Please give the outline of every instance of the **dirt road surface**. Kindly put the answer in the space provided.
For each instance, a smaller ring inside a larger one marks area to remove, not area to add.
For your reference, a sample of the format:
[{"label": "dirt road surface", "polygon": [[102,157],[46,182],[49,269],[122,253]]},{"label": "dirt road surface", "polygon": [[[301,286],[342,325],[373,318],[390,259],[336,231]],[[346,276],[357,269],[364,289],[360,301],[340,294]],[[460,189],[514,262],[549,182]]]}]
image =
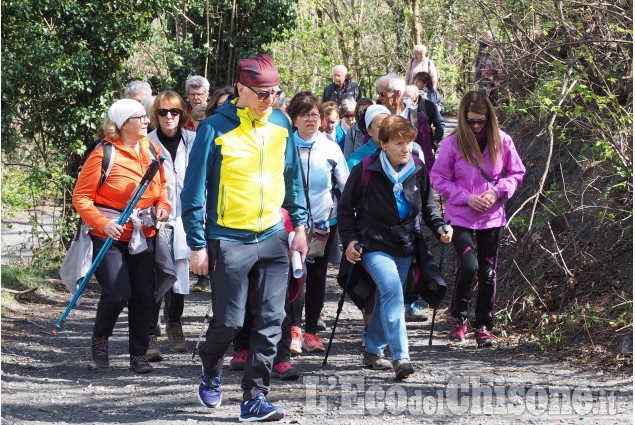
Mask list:
[{"label": "dirt road surface", "polygon": [[[418,423],[451,424],[475,423],[488,424],[623,424],[632,422],[632,375],[615,376],[561,362],[528,347],[499,346],[493,349],[476,349],[471,332],[463,345],[448,344],[449,324],[444,310],[439,313],[432,346],[428,346],[429,322],[408,324],[411,356],[416,373],[404,381],[395,381],[392,371],[373,371],[361,367],[361,324],[359,311],[348,300],[344,306],[327,366],[322,366],[322,355],[305,354],[293,359],[302,376],[297,382],[272,379],[271,401],[284,407],[286,415],[281,424],[410,424]],[[199,404],[196,396],[200,366],[198,356],[192,361],[192,354],[210,298],[210,292],[188,295],[183,322],[189,346],[189,353],[167,354],[150,375],[137,375],[128,370],[126,310],[121,316],[111,340],[111,367],[106,370],[95,370],[90,360],[90,338],[99,292],[96,284],[91,284],[80,306],[71,313],[61,333],[55,337],[50,331],[71,298],[61,287],[55,294],[32,293],[24,296],[15,310],[7,312],[2,318],[2,424],[184,424],[237,422],[241,398],[240,381],[242,373],[225,367],[223,374],[223,403],[218,409],[208,409]],[[328,327],[333,324],[340,292],[334,280],[336,269],[330,268],[325,315]],[[162,352],[168,352],[164,334],[160,340]],[[225,361],[227,366],[232,353],[231,348]],[[321,334],[327,340],[330,330]]]}]

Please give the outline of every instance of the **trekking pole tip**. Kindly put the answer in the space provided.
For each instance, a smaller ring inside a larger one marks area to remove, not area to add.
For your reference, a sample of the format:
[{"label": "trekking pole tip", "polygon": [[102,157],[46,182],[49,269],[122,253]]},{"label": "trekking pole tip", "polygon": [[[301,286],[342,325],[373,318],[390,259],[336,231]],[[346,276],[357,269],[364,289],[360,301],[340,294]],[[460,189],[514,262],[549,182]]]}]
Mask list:
[{"label": "trekking pole tip", "polygon": [[55,324],[54,329],[53,327],[52,333],[53,335],[57,335],[61,327],[60,324]]}]

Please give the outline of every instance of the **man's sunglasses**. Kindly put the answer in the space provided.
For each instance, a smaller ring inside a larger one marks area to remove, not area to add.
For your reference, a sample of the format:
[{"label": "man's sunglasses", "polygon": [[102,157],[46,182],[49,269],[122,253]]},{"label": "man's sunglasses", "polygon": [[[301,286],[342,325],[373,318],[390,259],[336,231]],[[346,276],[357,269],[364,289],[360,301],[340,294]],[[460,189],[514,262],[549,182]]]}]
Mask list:
[{"label": "man's sunglasses", "polygon": [[468,125],[472,125],[483,124],[486,122],[487,122],[487,117],[479,119],[473,119],[467,118],[466,120]]},{"label": "man's sunglasses", "polygon": [[247,87],[253,92],[255,93],[260,101],[264,101],[267,100],[271,95],[275,99],[283,93],[283,91],[281,90],[273,91],[275,90],[269,91],[257,91],[252,88],[253,87],[247,86],[245,87]]},{"label": "man's sunglasses", "polygon": [[177,108],[172,108],[174,109],[157,109],[157,114],[162,117],[166,117],[169,112],[172,116],[176,116],[180,115],[182,111],[181,110]]}]

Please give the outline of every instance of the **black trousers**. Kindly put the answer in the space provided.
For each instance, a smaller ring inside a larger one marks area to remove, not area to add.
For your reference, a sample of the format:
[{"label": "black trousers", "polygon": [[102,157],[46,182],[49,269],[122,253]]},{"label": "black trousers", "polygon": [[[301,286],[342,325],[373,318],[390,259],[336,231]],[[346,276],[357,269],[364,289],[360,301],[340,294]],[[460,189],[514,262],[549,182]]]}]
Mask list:
[{"label": "black trousers", "polygon": [[164,303],[164,320],[166,324],[170,324],[179,323],[183,314],[185,295],[176,293],[171,289],[165,294],[164,298],[157,303],[153,302],[152,309],[152,320],[150,324],[150,335],[158,336],[159,332],[158,326],[161,304]]},{"label": "black trousers", "polygon": [[478,286],[475,310],[475,326],[484,325],[489,329],[494,325],[494,303],[496,295],[496,269],[499,244],[502,228],[496,228],[480,230],[474,230],[457,226],[453,226],[454,231],[452,241],[458,260],[458,266],[450,310],[452,317],[459,317],[468,318],[469,307],[474,280],[478,276]]},{"label": "black trousers", "polygon": [[301,289],[298,296],[291,305],[292,312],[291,319],[292,326],[300,326],[303,307],[305,310],[305,332],[314,334],[317,333],[317,323],[324,305],[325,292],[328,263],[328,257],[333,245],[338,238],[332,237],[337,231],[337,224],[330,226],[330,234],[325,249],[325,255],[322,257],[314,258],[314,263],[306,263],[307,273],[303,289]]},{"label": "black trousers", "polygon": [[[93,334],[99,337],[110,337],[120,314],[127,305],[128,309],[129,343],[129,355],[145,355],[148,347],[149,329],[148,324],[151,320],[154,284],[153,279],[154,249],[154,238],[146,238],[148,249],[136,255],[131,255],[128,251],[128,243],[115,241],[108,250],[96,270],[95,274],[102,291],[98,304]],[[93,247],[93,254],[95,258],[107,239],[91,236]]]}]

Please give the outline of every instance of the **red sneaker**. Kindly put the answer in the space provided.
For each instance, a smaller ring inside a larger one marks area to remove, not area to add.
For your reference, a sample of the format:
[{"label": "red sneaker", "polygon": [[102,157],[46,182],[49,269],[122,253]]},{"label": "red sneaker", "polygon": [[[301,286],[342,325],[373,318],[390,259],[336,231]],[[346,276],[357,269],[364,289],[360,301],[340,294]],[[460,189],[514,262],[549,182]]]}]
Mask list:
[{"label": "red sneaker", "polygon": [[299,378],[300,374],[293,365],[289,362],[281,362],[274,365],[272,372],[272,377],[278,378],[282,380],[295,380]]},{"label": "red sneaker", "polygon": [[478,347],[481,348],[491,347],[493,344],[493,338],[486,326],[482,325],[475,330],[475,336]]},{"label": "red sneaker", "polygon": [[243,370],[246,362],[249,355],[249,350],[242,348],[235,348],[234,354],[230,362],[230,366],[231,366],[233,370]]},{"label": "red sneaker", "polygon": [[465,336],[467,329],[467,319],[461,317],[457,317],[453,322],[451,331],[449,335],[449,339],[453,341],[464,342]]},{"label": "red sneaker", "polygon": [[304,338],[303,348],[304,348],[306,352],[310,353],[317,352],[325,352],[325,347],[321,339],[317,334],[305,333]]},{"label": "red sneaker", "polygon": [[300,327],[296,326],[292,326],[291,329],[292,340],[290,346],[290,352],[292,356],[296,356],[302,353],[302,349],[303,337]]}]

